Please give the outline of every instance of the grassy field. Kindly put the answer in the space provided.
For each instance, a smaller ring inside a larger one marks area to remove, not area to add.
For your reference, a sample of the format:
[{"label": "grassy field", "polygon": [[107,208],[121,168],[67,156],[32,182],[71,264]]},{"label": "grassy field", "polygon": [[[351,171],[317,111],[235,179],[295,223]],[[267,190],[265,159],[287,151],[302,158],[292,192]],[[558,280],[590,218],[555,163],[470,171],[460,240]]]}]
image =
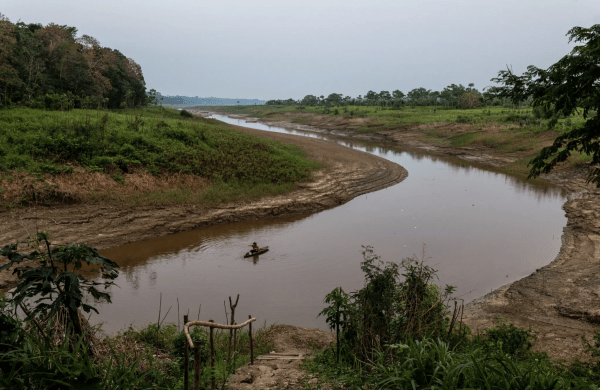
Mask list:
[{"label": "grassy field", "polygon": [[[317,126],[322,122],[324,127],[330,124],[346,126],[344,128],[360,133],[395,132],[409,131],[420,134],[422,138],[433,144],[454,148],[475,147],[488,150],[501,155],[506,155],[516,160],[505,168],[518,173],[528,173],[527,164],[544,146],[548,146],[558,135],[586,122],[581,114],[559,119],[557,126],[552,129],[547,128],[549,120],[544,118],[544,113],[529,107],[515,109],[503,107],[484,107],[472,109],[459,109],[440,107],[411,107],[407,106],[403,108],[354,106],[335,107],[246,106],[218,107],[221,112],[245,114],[270,120],[284,120]],[[585,164],[591,161],[591,156],[574,153],[569,160],[568,165],[573,166]]]},{"label": "grassy field", "polygon": [[[298,147],[260,138],[236,131],[217,121],[198,117],[184,117],[176,110],[156,107],[137,110],[115,111],[74,110],[62,112],[20,108],[0,111],[0,196],[5,207],[29,203],[33,201],[56,202],[63,188],[72,188],[78,183],[80,188],[74,196],[70,191],[69,199],[76,201],[122,201],[130,204],[198,202],[214,204],[234,199],[282,193],[294,189],[294,182],[308,180],[318,164],[304,158],[304,153]],[[22,187],[34,187],[27,193],[22,191]]]}]

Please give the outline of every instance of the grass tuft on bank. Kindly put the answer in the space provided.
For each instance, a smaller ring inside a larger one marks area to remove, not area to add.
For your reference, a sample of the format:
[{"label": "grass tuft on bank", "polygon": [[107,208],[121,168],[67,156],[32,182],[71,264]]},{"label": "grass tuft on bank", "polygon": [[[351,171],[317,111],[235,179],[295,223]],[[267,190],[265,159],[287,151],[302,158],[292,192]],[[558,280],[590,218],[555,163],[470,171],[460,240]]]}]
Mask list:
[{"label": "grass tuft on bank", "polygon": [[127,204],[188,202],[214,204],[226,201],[286,192],[294,188],[294,183],[311,179],[311,171],[320,167],[317,163],[306,159],[303,151],[297,147],[239,132],[217,121],[196,116],[182,115],[180,111],[158,107],[140,109],[113,111],[91,110],[52,111],[22,108],[0,110],[0,196],[3,206],[10,207],[36,202],[49,203],[73,203],[92,200],[99,202],[123,202]]}]

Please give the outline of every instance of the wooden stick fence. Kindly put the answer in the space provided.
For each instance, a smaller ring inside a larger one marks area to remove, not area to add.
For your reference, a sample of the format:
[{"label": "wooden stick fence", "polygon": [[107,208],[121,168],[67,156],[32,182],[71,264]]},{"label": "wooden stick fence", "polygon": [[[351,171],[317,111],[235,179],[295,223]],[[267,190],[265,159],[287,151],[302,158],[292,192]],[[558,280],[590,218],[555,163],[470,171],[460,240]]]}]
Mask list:
[{"label": "wooden stick fence", "polygon": [[[189,322],[186,314],[183,319],[185,323],[183,329],[187,342],[186,341],[184,362],[186,362],[186,366],[184,372],[184,390],[189,390],[189,374],[187,369],[189,360],[189,348],[194,352],[194,378],[193,390],[200,390],[201,348],[201,342],[194,343],[189,333],[190,326],[202,326],[210,328],[209,334],[210,352],[210,358],[211,372],[214,371],[214,357],[215,353],[214,349],[213,330],[215,328],[232,330],[235,331],[249,325],[250,356],[252,365],[254,362],[253,354],[252,323],[257,320],[249,316],[248,320],[238,325],[227,325],[214,323],[213,320],[207,321],[193,321]],[[211,380],[212,389],[215,387],[215,378],[213,373]]]}]

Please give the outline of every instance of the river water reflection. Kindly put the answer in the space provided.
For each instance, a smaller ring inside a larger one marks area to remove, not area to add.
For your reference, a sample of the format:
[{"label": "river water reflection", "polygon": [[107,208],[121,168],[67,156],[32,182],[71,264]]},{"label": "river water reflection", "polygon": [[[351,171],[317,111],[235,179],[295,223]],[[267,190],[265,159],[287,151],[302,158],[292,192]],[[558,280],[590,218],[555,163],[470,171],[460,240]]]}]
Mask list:
[{"label": "river water reflection", "polygon": [[[350,292],[363,286],[363,276],[358,265],[362,260],[361,245],[370,245],[386,261],[397,261],[415,254],[420,257],[425,243],[428,263],[438,269],[439,283],[457,286],[457,295],[468,301],[485,294],[496,288],[525,276],[554,259],[560,249],[562,229],[567,223],[561,206],[565,200],[559,190],[543,182],[529,183],[517,177],[476,167],[463,161],[412,151],[392,150],[342,138],[335,140],[347,146],[369,152],[398,163],[408,170],[409,176],[402,182],[386,189],[358,197],[344,205],[312,215],[218,225],[101,251],[123,267],[117,282],[120,288],[112,288],[113,304],[98,304],[100,315],[92,317],[94,322],[103,321],[105,331],[114,332],[132,323],[144,325],[157,319],[160,293],[162,293],[162,316],[171,308],[165,322],[177,321],[177,297],[181,316],[189,311],[191,318],[196,318],[201,304],[201,319],[225,322],[223,302],[229,296],[242,295],[236,311],[240,320],[250,314],[262,322],[326,328],[323,318],[317,318],[325,295],[338,285]],[[257,260],[241,258],[253,240],[272,249]],[[218,119],[237,125],[287,133],[302,133],[215,115]],[[331,138],[322,134],[304,133],[312,137]]]}]

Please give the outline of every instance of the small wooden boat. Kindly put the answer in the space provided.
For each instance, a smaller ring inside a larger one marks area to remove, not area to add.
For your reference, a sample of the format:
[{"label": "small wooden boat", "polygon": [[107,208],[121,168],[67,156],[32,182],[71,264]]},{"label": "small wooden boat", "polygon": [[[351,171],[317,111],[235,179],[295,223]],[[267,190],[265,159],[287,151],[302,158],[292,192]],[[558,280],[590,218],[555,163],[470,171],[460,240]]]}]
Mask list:
[{"label": "small wooden boat", "polygon": [[267,246],[263,247],[259,250],[260,251],[254,253],[250,252],[247,252],[244,256],[244,258],[246,258],[260,255],[265,253],[269,251],[269,247]]}]

